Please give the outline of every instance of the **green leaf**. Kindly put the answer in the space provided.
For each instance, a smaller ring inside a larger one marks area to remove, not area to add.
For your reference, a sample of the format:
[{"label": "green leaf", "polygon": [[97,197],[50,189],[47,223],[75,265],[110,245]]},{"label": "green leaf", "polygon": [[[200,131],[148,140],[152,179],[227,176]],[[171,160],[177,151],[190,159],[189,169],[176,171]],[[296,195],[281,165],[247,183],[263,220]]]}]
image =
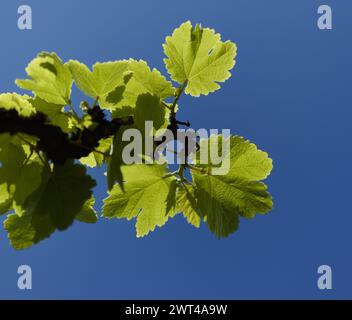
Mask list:
[{"label": "green leaf", "polygon": [[47,115],[50,120],[50,124],[60,127],[64,132],[69,132],[69,121],[72,116],[70,113],[66,113],[64,112],[64,108],[62,105],[52,104],[54,103],[49,103],[44,100],[38,97],[35,98],[30,100],[34,108],[38,111],[43,113]]},{"label": "green leaf", "polygon": [[109,197],[104,200],[103,215],[108,218],[126,218],[130,220],[137,217],[136,229],[138,237],[145,236],[157,226],[161,227],[168,221],[168,215],[167,208],[171,207],[169,194],[172,189],[172,185],[175,180],[174,176],[166,176],[167,172],[165,165],[151,165],[139,164],[137,165],[125,166],[121,168],[126,181],[125,186],[125,193],[116,185],[110,193]]},{"label": "green leaf", "polygon": [[21,215],[23,211],[22,207],[27,198],[36,190],[39,188],[41,181],[41,174],[43,165],[35,159],[32,158],[28,159],[23,148],[10,142],[5,145],[0,145],[0,161],[1,165],[0,170],[0,186],[7,186],[7,190],[13,201],[13,206],[17,214]]},{"label": "green leaf", "polygon": [[90,177],[86,175],[84,167],[68,161],[64,166],[55,166],[52,173],[43,170],[42,179],[42,183],[39,189],[27,199],[24,213],[21,217],[16,214],[10,214],[4,224],[5,229],[8,231],[8,236],[13,247],[17,250],[25,249],[47,238],[57,230],[65,230],[76,219],[87,220],[92,220],[92,211],[91,207],[94,203],[91,190],[96,184]]},{"label": "green leaf", "polygon": [[197,199],[197,203],[199,207],[203,217],[205,217],[211,231],[215,233],[218,237],[226,236],[237,229],[237,225],[238,215],[246,217],[254,217],[254,213],[266,213],[272,209],[272,201],[270,195],[267,191],[267,187],[262,182],[250,182],[242,180],[227,180],[221,176],[202,175],[192,172],[192,177],[195,183],[196,187],[195,195]]},{"label": "green leaf", "polygon": [[228,176],[236,178],[238,177],[249,180],[262,180],[267,178],[271,172],[273,167],[272,160],[269,158],[267,153],[263,151],[257,149],[256,145],[246,140],[242,137],[238,136],[233,136],[235,137],[231,137],[230,167],[230,171]]},{"label": "green leaf", "polygon": [[195,193],[193,185],[180,185],[177,193],[176,208],[176,212],[182,212],[184,216],[190,224],[198,228],[200,227],[201,220],[197,203],[197,199],[195,197]]},{"label": "green leaf", "polygon": [[[115,136],[113,142],[113,152],[111,157],[108,161],[108,168],[107,173],[109,190],[111,190],[116,181],[119,183],[121,188],[123,189],[123,175],[120,168],[124,163],[122,157],[123,148],[130,142],[122,141],[123,132],[127,129],[137,129],[142,133],[143,144],[142,148],[145,148],[145,139],[146,135],[153,137],[155,133],[158,129],[167,127],[168,123],[167,115],[168,113],[161,104],[160,98],[156,95],[152,95],[149,93],[139,95],[134,111],[134,125],[121,127],[119,131]],[[149,132],[145,132],[145,127],[146,121],[153,121],[153,127],[151,127]]]},{"label": "green leaf", "polygon": [[12,202],[13,204],[12,196],[8,189],[8,187],[6,183],[2,183],[1,185],[0,183],[0,215],[2,215],[8,213],[12,208]]},{"label": "green leaf", "polygon": [[117,181],[121,188],[124,191],[123,176],[121,168],[123,164],[122,154],[124,146],[129,142],[122,141],[123,132],[126,126],[121,127],[117,134],[113,137],[112,148],[112,152],[111,157],[107,159],[107,175],[108,189],[111,190],[114,186]]},{"label": "green leaf", "polygon": [[120,61],[101,63],[96,63],[93,67],[93,71],[90,71],[88,67],[82,63],[71,59],[67,64],[78,88],[88,96],[94,99],[99,98],[100,106],[106,109],[113,110],[115,106],[122,98],[126,85],[129,81],[133,73],[127,70],[129,65],[128,61]]},{"label": "green leaf", "polygon": [[10,214],[4,222],[4,227],[8,233],[8,237],[14,249],[18,250],[22,250],[27,248],[47,238],[55,231],[55,227],[53,226],[49,215],[25,215],[20,217],[16,214]]},{"label": "green leaf", "polygon": [[53,225],[59,230],[65,230],[72,224],[76,216],[83,208],[87,200],[91,199],[92,195],[91,189],[96,185],[94,180],[90,176],[86,175],[86,171],[84,166],[72,163],[74,161],[68,161],[62,166],[58,165],[54,167],[53,172],[47,175],[38,191],[26,202],[26,214],[37,215],[49,215]]},{"label": "green leaf", "polygon": [[94,168],[98,166],[98,162],[99,164],[101,161],[101,157],[104,158],[103,155],[97,154],[99,153],[92,152],[86,157],[84,157],[78,160],[82,163],[82,164],[87,166],[91,168]]},{"label": "green leaf", "polygon": [[34,114],[35,114],[36,110],[28,100],[30,97],[25,95],[23,96],[20,95],[15,93],[3,93],[5,94],[0,94],[0,108],[9,110],[14,109],[18,112],[18,114],[24,117],[28,117]]},{"label": "green leaf", "polygon": [[[134,124],[136,128],[140,130],[143,134],[152,135],[159,129],[165,125],[166,112],[164,106],[162,106],[160,100],[158,96],[147,93],[148,94],[141,94],[138,98],[136,104],[134,119]],[[145,125],[146,121],[153,121],[153,132],[145,132]]]},{"label": "green leaf", "polygon": [[195,160],[198,166],[207,169],[210,173],[224,164],[224,161],[217,165],[211,157],[211,153],[222,155],[223,160],[227,160],[229,165],[229,169],[226,175],[227,177],[240,178],[251,181],[256,180],[265,180],[270,173],[273,167],[272,161],[266,152],[259,150],[256,145],[240,136],[231,136],[230,138],[226,138],[220,135],[216,136],[212,134],[209,139],[202,139],[200,142],[200,150],[208,150],[208,154],[204,157],[206,164],[202,164],[200,163],[202,155],[200,151],[198,151]]},{"label": "green leaf", "polygon": [[80,222],[92,224],[96,223],[98,221],[98,217],[96,212],[94,209],[95,200],[93,197],[87,201],[86,202],[83,207],[81,211],[76,215],[76,220],[80,221]]},{"label": "green leaf", "polygon": [[[114,136],[113,141],[112,154],[110,159],[107,159],[107,169],[108,187],[110,191],[116,182],[118,182],[123,191],[124,187],[123,182],[123,175],[120,167],[125,164],[122,157],[124,147],[130,143],[127,141],[123,141],[122,138],[124,131],[128,129],[138,129],[141,133],[143,142],[142,149],[145,149],[145,135],[153,136],[156,131],[161,128],[166,128],[168,124],[168,113],[161,104],[160,99],[157,95],[151,95],[150,93],[140,94],[137,100],[136,106],[133,110],[134,116],[134,125],[126,126],[121,127],[118,133]],[[145,121],[153,121],[153,127],[150,132],[145,132]],[[120,114],[120,116],[125,116],[128,114]]]},{"label": "green leaf", "polygon": [[184,23],[171,34],[173,35],[166,38],[166,44],[163,45],[165,54],[168,58],[164,60],[167,69],[172,79],[180,84],[188,82],[184,93],[197,97],[202,94],[206,95],[219,89],[220,85],[217,83],[226,81],[231,75],[229,71],[234,67],[237,49],[235,44],[229,41],[222,42],[220,34],[215,33],[214,29],[202,28],[198,25],[193,29],[192,25],[189,21]]},{"label": "green leaf", "polygon": [[126,86],[126,88],[123,94],[123,99],[115,104],[115,109],[125,107],[130,107],[134,108],[140,95],[145,94],[150,94],[158,97],[162,100],[167,98],[173,96],[174,92],[174,88],[170,82],[166,80],[166,78],[155,68],[151,70],[145,61],[141,60],[138,61],[131,59],[129,61],[129,70],[134,73],[132,77]]},{"label": "green leaf", "polygon": [[[226,195],[220,193],[224,191],[229,191],[226,188],[220,189],[218,184],[214,183],[210,176],[205,176],[194,174],[192,176],[196,185],[195,192],[195,196],[197,200],[197,205],[199,208],[203,218],[206,222],[211,232],[212,232],[219,238],[227,236],[238,229],[239,221],[239,213],[235,203],[232,207],[222,205]],[[232,195],[227,194],[228,198]]]},{"label": "green leaf", "polygon": [[[201,214],[206,220],[211,231],[215,233],[218,237],[226,236],[237,229],[238,219],[238,215],[248,218],[254,217],[256,213],[264,214],[271,210],[273,205],[271,197],[265,184],[258,181],[267,177],[272,169],[272,161],[268,158],[267,154],[257,149],[256,146],[240,137],[230,137],[230,149],[222,149],[224,158],[230,160],[230,169],[227,174],[219,175],[212,175],[213,169],[212,165],[197,165],[204,173],[192,169],[192,177],[196,187],[195,191],[195,195]],[[213,146],[217,143],[222,147],[222,137],[213,136],[207,141],[201,141],[201,151],[206,143]]]},{"label": "green leaf", "polygon": [[63,65],[61,59],[54,53],[42,52],[33,60],[32,60],[26,69],[26,71],[30,79],[22,80],[17,78],[16,83],[20,88],[34,92],[38,97],[49,103],[60,105],[65,105],[69,104],[71,92],[72,82],[73,82],[71,74],[67,66]]},{"label": "green leaf", "polygon": [[109,154],[112,142],[112,138],[106,138],[108,139],[104,139],[100,140],[99,145],[95,150],[100,151],[98,152],[92,152],[86,157],[80,159],[80,162],[85,165],[91,168],[95,168],[95,167],[103,165],[105,158],[104,154]]}]

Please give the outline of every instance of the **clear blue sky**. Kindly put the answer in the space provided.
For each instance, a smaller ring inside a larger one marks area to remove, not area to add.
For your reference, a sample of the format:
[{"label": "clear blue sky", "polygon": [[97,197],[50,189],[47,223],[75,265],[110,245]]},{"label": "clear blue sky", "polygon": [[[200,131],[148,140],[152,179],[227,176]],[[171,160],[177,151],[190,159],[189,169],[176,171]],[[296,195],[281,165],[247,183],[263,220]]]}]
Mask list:
[{"label": "clear blue sky", "polygon": [[[195,230],[179,216],[146,238],[136,240],[133,222],[102,220],[93,226],[76,223],[69,231],[54,234],[51,239],[22,252],[15,252],[9,245],[4,231],[0,231],[0,298],[85,298],[152,299],[197,298],[201,299],[270,298],[352,298],[352,213],[350,205],[352,169],[351,127],[352,111],[352,58],[352,1],[216,0],[179,0],[168,3],[160,0],[99,1],[67,0],[54,1],[26,0],[33,8],[33,31],[17,30],[17,8],[23,1],[8,0],[0,2],[0,92],[15,91],[14,78],[24,77],[24,67],[40,50],[55,51],[65,60],[75,58],[87,63],[133,57],[144,59],[165,73],[161,43],[181,22],[188,20],[215,28],[226,39],[234,40],[239,48],[237,65],[230,80],[217,93],[198,99],[185,98],[181,101],[183,118],[190,120],[194,128],[230,128],[234,134],[243,135],[271,154],[276,166],[268,182],[275,201],[275,209],[269,214],[241,223],[239,232],[219,242],[205,227]],[[27,264],[33,268],[33,290],[25,293],[17,289],[17,266]],[[319,4],[331,4],[333,11],[333,31],[319,31],[316,25]],[[317,287],[317,267],[323,264],[331,265],[333,272],[333,291],[320,291]],[[101,172],[93,175],[100,181],[95,193],[99,206],[105,195],[106,186]],[[80,98],[76,93],[73,100],[78,103]]]}]

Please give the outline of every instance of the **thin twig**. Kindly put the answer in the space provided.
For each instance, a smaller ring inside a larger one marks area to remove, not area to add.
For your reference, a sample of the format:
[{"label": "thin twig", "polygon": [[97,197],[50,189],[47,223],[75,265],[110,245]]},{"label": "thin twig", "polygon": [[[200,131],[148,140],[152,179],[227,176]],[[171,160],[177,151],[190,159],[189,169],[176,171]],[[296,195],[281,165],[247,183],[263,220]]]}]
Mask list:
[{"label": "thin twig", "polygon": [[171,111],[172,110],[171,107],[172,106],[170,106],[166,103],[163,101],[161,101],[162,105]]}]

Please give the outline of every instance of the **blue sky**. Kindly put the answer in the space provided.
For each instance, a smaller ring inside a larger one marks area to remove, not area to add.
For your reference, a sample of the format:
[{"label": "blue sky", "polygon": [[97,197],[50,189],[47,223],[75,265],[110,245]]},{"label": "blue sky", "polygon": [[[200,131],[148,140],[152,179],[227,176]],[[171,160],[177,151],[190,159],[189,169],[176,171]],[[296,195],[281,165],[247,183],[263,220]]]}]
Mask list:
[{"label": "blue sky", "polygon": [[[274,161],[274,172],[267,182],[275,202],[275,208],[270,214],[241,222],[240,231],[219,242],[205,227],[195,230],[179,216],[146,238],[136,240],[133,222],[103,219],[93,226],[76,223],[72,228],[23,252],[15,252],[9,245],[5,231],[0,231],[0,298],[162,299],[283,299],[352,298],[351,210],[349,206],[352,172],[351,127],[352,3],[348,1],[219,0],[215,2],[206,0],[179,0],[168,5],[162,0],[96,1],[50,1],[26,0],[33,10],[33,31],[17,30],[17,8],[23,1],[7,0],[0,3],[0,31],[2,42],[0,53],[0,83],[2,92],[18,91],[13,80],[24,76],[24,67],[40,51],[55,51],[64,60],[77,59],[89,65],[95,62],[128,58],[141,58],[164,73],[162,43],[175,27],[187,20],[214,28],[226,38],[238,44],[238,62],[229,81],[216,93],[197,99],[186,97],[181,100],[180,118],[189,119],[194,128],[230,128],[233,134],[242,135],[270,154]],[[22,264],[31,265],[33,272],[33,288],[30,292],[17,290],[17,267]],[[333,10],[333,30],[323,31],[317,28],[317,7],[322,4],[330,4]],[[317,288],[317,267],[323,264],[331,265],[333,275],[333,290],[323,292]],[[99,183],[95,193],[99,206],[106,195],[106,185],[101,171],[92,173]],[[76,92],[72,98],[78,104],[81,97]]]}]

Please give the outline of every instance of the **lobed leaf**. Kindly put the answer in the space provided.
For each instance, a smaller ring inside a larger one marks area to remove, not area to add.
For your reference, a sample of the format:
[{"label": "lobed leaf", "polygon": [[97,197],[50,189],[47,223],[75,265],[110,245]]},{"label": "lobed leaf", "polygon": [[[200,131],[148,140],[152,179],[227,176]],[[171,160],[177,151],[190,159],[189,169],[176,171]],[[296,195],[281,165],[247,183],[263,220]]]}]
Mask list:
[{"label": "lobed leaf", "polygon": [[46,101],[38,97],[34,98],[32,98],[28,100],[32,105],[35,109],[37,111],[43,113],[48,116],[49,120],[52,125],[60,127],[64,132],[69,132],[70,130],[70,125],[69,125],[71,118],[72,120],[72,115],[69,113],[65,113],[64,111],[64,107],[61,105],[46,102]]},{"label": "lobed leaf", "polygon": [[70,103],[71,89],[73,81],[71,74],[67,66],[63,65],[61,59],[54,53],[41,52],[27,67],[26,71],[30,79],[17,79],[16,83],[20,88],[31,91],[37,96],[49,103],[60,105],[66,105]]},{"label": "lobed leaf", "polygon": [[[238,228],[238,215],[248,218],[254,217],[256,213],[266,213],[272,209],[273,204],[271,196],[267,191],[266,185],[258,180],[266,179],[272,168],[272,162],[265,152],[259,151],[255,145],[237,136],[226,139],[221,136],[211,136],[209,140],[203,140],[201,143],[201,149],[208,145],[208,156],[211,148],[217,146],[225,161],[229,161],[229,171],[225,174],[213,175],[213,170],[216,167],[209,156],[208,161],[208,164],[199,164],[199,151],[197,159],[197,167],[201,169],[200,171],[192,170],[192,177],[195,184],[195,194],[202,217],[204,217],[211,231],[215,233],[218,237],[226,236]],[[229,141],[230,148],[223,148],[222,142],[225,140]]]},{"label": "lobed leaf", "polygon": [[98,221],[98,217],[96,212],[94,208],[95,200],[93,197],[92,198],[86,201],[81,211],[77,214],[75,218],[79,221],[85,223],[93,224],[97,222]]},{"label": "lobed leaf", "polygon": [[[137,61],[137,60],[130,59],[129,62],[128,69],[134,74],[126,86],[126,88],[123,94],[123,98],[114,105],[115,109],[120,109],[124,107],[129,107],[133,108],[136,107],[139,97],[144,94],[149,94],[157,97],[161,100],[163,100],[174,95],[174,89],[171,83],[167,81],[165,77],[155,68],[151,70],[145,61],[141,60]],[[107,100],[113,100],[108,98]]]},{"label": "lobed leaf", "polygon": [[89,201],[92,197],[92,193],[91,189],[95,186],[95,182],[87,175],[84,167],[73,163],[73,161],[69,161],[63,166],[54,166],[53,171],[50,173],[44,170],[42,176],[42,182],[39,188],[35,192],[30,195],[26,201],[23,215],[20,217],[17,215],[9,215],[7,220],[4,223],[5,228],[8,232],[8,236],[12,244],[15,249],[24,249],[50,236],[56,230],[65,230],[72,224],[78,214],[84,215],[89,208],[90,204]]},{"label": "lobed leaf", "polygon": [[112,190],[108,198],[104,200],[103,216],[109,218],[125,218],[129,220],[136,218],[136,229],[138,238],[144,236],[155,229],[156,226],[162,227],[167,221],[169,213],[167,209],[173,207],[170,203],[170,191],[175,180],[174,176],[166,176],[167,172],[166,166],[155,164],[152,165],[140,164],[121,167],[126,182],[124,192],[116,185]]},{"label": "lobed leaf", "polygon": [[126,61],[120,61],[100,63],[96,63],[93,67],[93,71],[90,71],[88,67],[82,63],[74,60],[71,60],[66,64],[71,71],[73,77],[78,88],[88,96],[99,101],[101,107],[106,109],[113,110],[115,105],[122,99],[126,86],[132,75],[128,68],[130,64]]},{"label": "lobed leaf", "polygon": [[198,228],[200,227],[201,220],[200,213],[197,202],[197,199],[195,195],[195,189],[193,185],[189,185],[181,184],[177,190],[176,207],[176,212],[180,213],[182,212],[184,216],[190,224]]},{"label": "lobed leaf", "polygon": [[37,158],[27,156],[24,149],[21,146],[14,144],[10,136],[7,143],[2,142],[0,145],[0,161],[1,165],[0,170],[0,185],[2,190],[1,195],[4,199],[2,201],[4,207],[3,210],[13,208],[19,216],[23,213],[23,206],[26,200],[34,191],[38,189],[41,183],[41,174],[43,166],[41,162],[39,162]]},{"label": "lobed leaf", "polygon": [[214,29],[204,28],[197,24],[194,29],[191,23],[187,21],[174,31],[172,35],[166,38],[166,42],[163,46],[165,54],[168,58],[164,60],[167,69],[172,79],[180,84],[186,83],[185,93],[198,98],[201,94],[206,95],[219,89],[220,85],[217,83],[226,81],[231,75],[230,70],[234,67],[237,48],[235,44],[229,41],[222,42],[220,34],[215,33]]}]

